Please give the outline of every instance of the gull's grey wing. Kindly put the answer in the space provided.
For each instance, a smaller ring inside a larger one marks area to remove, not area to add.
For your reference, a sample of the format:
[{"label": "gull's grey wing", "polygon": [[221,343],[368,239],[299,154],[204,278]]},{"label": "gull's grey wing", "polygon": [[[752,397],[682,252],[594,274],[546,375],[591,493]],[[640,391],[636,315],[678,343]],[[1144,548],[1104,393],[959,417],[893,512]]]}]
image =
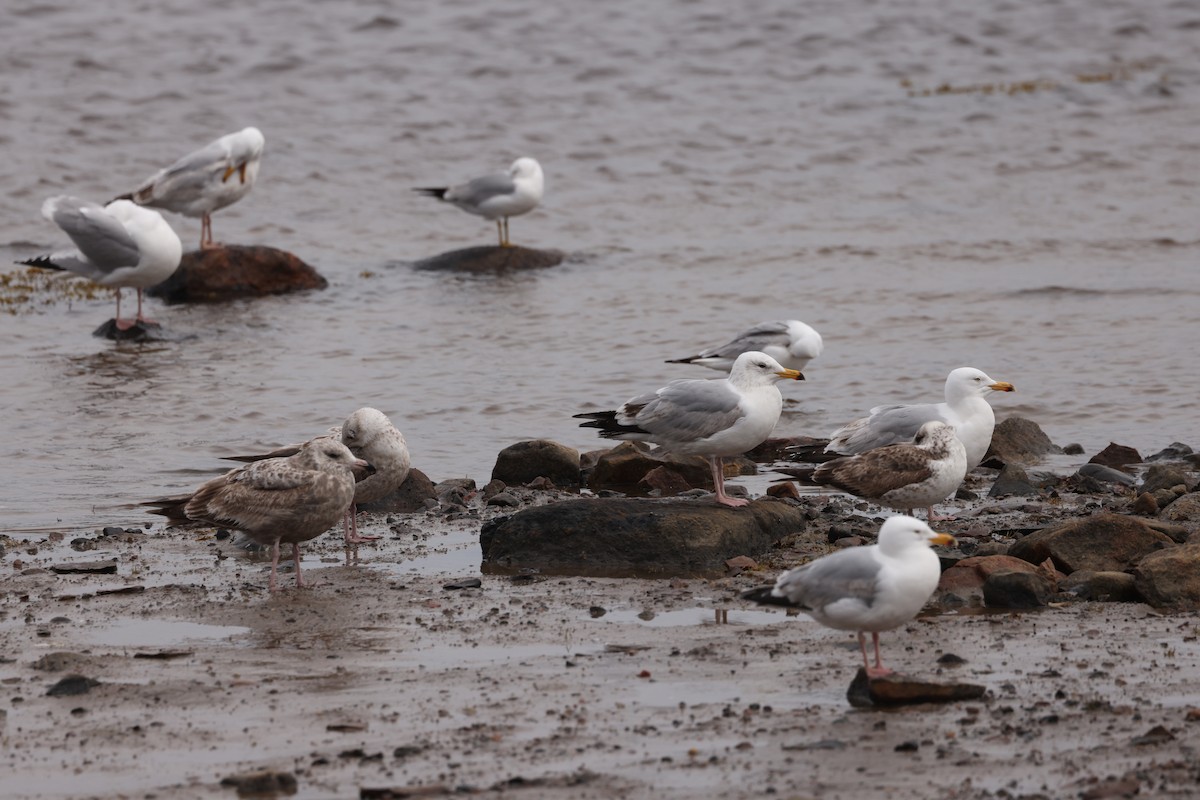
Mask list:
[{"label": "gull's grey wing", "polygon": [[782,321],[761,323],[740,333],[728,343],[702,351],[696,358],[735,358],[742,353],[755,350],[762,351],[772,345],[786,349],[791,342],[787,332],[787,323]]},{"label": "gull's grey wing", "polygon": [[106,274],[119,268],[136,265],[140,258],[138,245],[119,221],[97,204],[71,197],[56,197],[48,199],[43,205],[42,212],[45,217],[60,227],[72,240],[81,253],[98,269]]},{"label": "gull's grey wing", "polygon": [[622,410],[633,424],[661,438],[660,444],[668,444],[672,441],[692,441],[706,438],[733,426],[745,414],[740,407],[740,395],[724,380],[678,380],[670,383],[653,394],[642,395],[626,403]]},{"label": "gull's grey wing", "polygon": [[872,548],[863,547],[840,551],[823,557],[782,574],[776,582],[774,593],[787,599],[797,606],[817,610],[841,600],[857,599],[869,606],[874,602],[877,591],[877,582],[881,567]]},{"label": "gull's grey wing", "polygon": [[472,180],[465,184],[453,187],[446,191],[444,199],[457,204],[476,207],[494,197],[513,194],[516,190],[516,186],[511,176],[506,172],[480,177]]},{"label": "gull's grey wing", "polygon": [[138,204],[152,205],[157,201],[167,201],[173,204],[184,204],[198,199],[204,194],[214,175],[222,174],[233,165],[230,149],[224,142],[218,140],[181,158],[169,166],[161,170],[142,183],[131,195]]},{"label": "gull's grey wing", "polygon": [[872,409],[870,415],[855,421],[834,432],[826,451],[847,454],[855,454],[892,444],[910,442],[924,423],[935,419],[949,423],[937,404],[879,406]]}]

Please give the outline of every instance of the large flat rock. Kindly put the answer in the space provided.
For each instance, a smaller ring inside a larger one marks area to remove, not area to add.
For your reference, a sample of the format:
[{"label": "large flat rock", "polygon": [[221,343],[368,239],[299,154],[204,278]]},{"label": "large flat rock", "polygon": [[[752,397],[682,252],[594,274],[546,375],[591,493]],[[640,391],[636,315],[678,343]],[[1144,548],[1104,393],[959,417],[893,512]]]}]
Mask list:
[{"label": "large flat rock", "polygon": [[236,299],[285,294],[298,291],[326,288],[329,282],[312,267],[291,253],[264,246],[225,245],[185,253],[176,272],[165,281],[147,290],[147,294],[168,304],[225,302]]},{"label": "large flat rock", "polygon": [[557,250],[543,250],[514,246],[478,246],[446,252],[414,262],[412,267],[421,270],[446,271],[476,273],[505,272],[552,267],[561,263],[566,255]]},{"label": "large flat rock", "polygon": [[743,508],[728,508],[710,500],[619,498],[573,500],[532,508],[486,523],[481,533],[484,572],[507,574],[526,571],[563,575],[624,576],[723,576],[726,560],[736,556],[760,554],[780,539],[803,528],[807,524],[798,506],[784,500],[760,499]]}]

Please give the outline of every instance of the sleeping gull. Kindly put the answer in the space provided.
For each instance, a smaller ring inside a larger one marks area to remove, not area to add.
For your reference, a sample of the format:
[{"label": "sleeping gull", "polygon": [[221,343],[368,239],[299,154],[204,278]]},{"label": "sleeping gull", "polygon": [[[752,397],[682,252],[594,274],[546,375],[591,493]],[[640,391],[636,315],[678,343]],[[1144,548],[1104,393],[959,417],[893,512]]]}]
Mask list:
[{"label": "sleeping gull", "polygon": [[303,586],[300,567],[300,543],[319,536],[341,520],[355,497],[355,468],[369,468],[367,462],[354,456],[346,446],[333,439],[316,439],[301,446],[296,454],[283,458],[269,458],[240,467],[206,482],[189,495],[143,503],[174,521],[192,520],[241,531],[260,544],[273,546],[269,590],[275,592],[281,541],[291,543],[297,588]]},{"label": "sleeping gull", "polygon": [[915,507],[925,507],[930,521],[934,519],[932,505],[955,493],[966,475],[967,454],[952,426],[940,421],[932,420],[922,425],[912,442],[883,446],[858,455],[835,459],[812,469],[780,468],[778,471],[818,485],[831,486],[870,501],[911,514]]},{"label": "sleeping gull", "polygon": [[[381,499],[394,491],[407,479],[411,466],[410,454],[403,435],[380,410],[364,406],[351,414],[342,425],[331,428],[329,432],[309,441],[329,440],[339,441],[348,447],[354,455],[369,462],[376,472],[356,482],[353,503],[347,508],[343,524],[343,533],[346,544],[355,544],[375,540],[381,537],[360,535],[357,528],[357,505]],[[231,457],[232,461],[254,462],[269,458],[286,457],[297,453],[304,445],[291,445],[260,455]]]},{"label": "sleeping gull", "polygon": [[783,366],[791,369],[802,370],[813,359],[819,356],[823,348],[822,338],[816,330],[799,320],[764,321],[737,334],[732,340],[722,345],[704,350],[695,355],[679,359],[670,359],[665,363],[682,363],[695,364],[728,373],[738,355],[751,350],[761,351],[774,358]]},{"label": "sleeping gull", "polygon": [[466,183],[451,187],[431,188],[417,188],[412,190],[451,203],[465,211],[496,221],[500,247],[510,247],[508,224],[508,217],[523,214],[535,208],[541,201],[544,190],[544,176],[539,163],[533,158],[523,157],[515,160],[507,172],[496,173],[476,178]]},{"label": "sleeping gull", "polygon": [[985,398],[993,392],[1011,392],[1015,390],[1012,384],[994,380],[980,370],[962,366],[950,372],[945,384],[945,402],[937,404],[891,405],[872,408],[868,417],[861,418],[835,431],[824,451],[846,455],[860,454],[879,447],[912,440],[921,425],[930,420],[938,420],[952,424],[966,451],[968,473],[981,463],[989,447],[995,424],[994,412]]},{"label": "sleeping gull", "polygon": [[[127,330],[139,322],[155,324],[143,315],[143,290],[162,282],[174,273],[181,260],[182,246],[178,236],[157,211],[145,209],[125,200],[115,200],[104,207],[71,196],[57,196],[47,199],[42,206],[42,215],[65,231],[79,249],[59,252],[19,262],[37,268],[68,271],[85,277],[100,285],[115,288],[117,302],[116,325],[119,330]],[[137,290],[138,310],[134,320],[120,319],[121,287],[131,287]]]},{"label": "sleeping gull", "polygon": [[212,213],[241,199],[254,187],[266,139],[256,127],[247,127],[240,131],[220,137],[205,147],[185,156],[149,178],[131,193],[118,199],[130,200],[140,205],[163,209],[193,217],[200,217],[202,225],[200,249],[209,249],[217,246],[213,241],[211,219]]},{"label": "sleeping gull", "polygon": [[[899,627],[916,616],[937,588],[941,572],[939,558],[929,547],[935,544],[956,544],[952,536],[932,531],[927,524],[908,516],[894,516],[883,522],[876,544],[837,551],[783,573],[773,586],[758,587],[743,593],[742,597],[760,603],[801,608],[821,624],[834,629],[856,631],[868,677],[881,677],[893,673],[881,664],[878,633]],[[865,637],[867,631],[872,634],[875,656],[874,667],[868,660]]]},{"label": "sleeping gull", "polygon": [[742,454],[758,445],[770,435],[781,413],[782,397],[775,381],[784,378],[804,380],[799,371],[783,367],[773,358],[761,352],[751,351],[738,356],[727,379],[675,380],[657,391],[632,398],[615,411],[593,412],[574,415],[589,420],[580,426],[598,428],[603,438],[654,442],[667,451],[685,455],[703,455],[709,458],[718,503],[734,507],[746,505],[748,500],[728,497],[724,490],[723,458]]}]

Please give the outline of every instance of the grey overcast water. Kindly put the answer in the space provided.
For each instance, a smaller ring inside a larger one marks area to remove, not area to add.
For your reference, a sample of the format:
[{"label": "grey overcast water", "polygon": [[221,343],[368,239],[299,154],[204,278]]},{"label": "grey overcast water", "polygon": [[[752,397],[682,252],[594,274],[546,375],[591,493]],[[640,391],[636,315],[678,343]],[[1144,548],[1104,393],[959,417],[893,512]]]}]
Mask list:
[{"label": "grey overcast water", "polygon": [[[522,439],[547,437],[584,450],[602,446],[571,414],[613,405],[674,378],[716,377],[702,368],[664,364],[764,319],[800,318],[824,334],[826,351],[793,386],[777,435],[824,435],[878,403],[939,399],[947,371],[968,364],[1016,385],[1018,393],[994,398],[999,419],[1017,413],[1039,422],[1057,443],[1081,442],[1090,454],[1113,440],[1151,453],[1177,439],[1199,447],[1197,328],[1200,323],[1200,3],[1133,1],[855,3],[799,0],[651,2],[267,2],[9,2],[0,31],[1,266],[66,245],[67,239],[38,213],[45,197],[66,192],[103,203],[182,155],[225,133],[255,124],[268,140],[258,184],[249,197],[213,217],[217,240],[293,251],[330,279],[327,291],[207,307],[149,307],[173,341],[142,345],[92,338],[91,331],[113,315],[111,298],[21,306],[0,315],[0,383],[3,393],[1,529],[15,532],[140,522],[128,504],[184,489],[228,465],[220,457],[311,437],[364,404],[384,410],[407,436],[415,464],[436,480],[465,475],[486,482],[498,450]],[[514,243],[568,252],[566,264],[532,273],[467,277],[413,270],[411,262],[452,249],[495,242],[494,225],[410,192],[502,168],[522,154],[539,158],[547,174],[544,204],[510,223]],[[199,239],[199,221],[165,213],[189,250]]]}]

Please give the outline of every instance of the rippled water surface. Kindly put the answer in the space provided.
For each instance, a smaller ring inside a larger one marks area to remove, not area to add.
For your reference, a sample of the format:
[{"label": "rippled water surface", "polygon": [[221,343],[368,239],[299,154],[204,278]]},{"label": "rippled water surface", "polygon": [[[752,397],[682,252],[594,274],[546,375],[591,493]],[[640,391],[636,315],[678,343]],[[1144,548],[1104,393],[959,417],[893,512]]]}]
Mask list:
[{"label": "rippled water surface", "polygon": [[[1200,447],[1196,334],[1199,321],[1200,2],[1101,2],[853,4],[797,0],[567,3],[404,3],[376,0],[303,7],[278,2],[117,3],[12,2],[0,31],[1,257],[6,263],[65,245],[65,237],[38,215],[43,198],[63,191],[102,202],[215,136],[253,124],[265,132],[268,149],[254,193],[214,218],[218,240],[290,249],[330,278],[327,291],[215,307],[151,307],[174,340],[150,345],[115,344],[89,334],[113,313],[109,295],[0,313],[3,530],[127,523],[140,516],[120,506],[189,487],[222,466],[221,456],[310,437],[364,404],[384,409],[407,436],[416,464],[436,480],[463,475],[486,481],[498,449],[521,439],[546,436],[586,450],[599,444],[570,414],[612,404],[671,379],[716,374],[662,361],[716,343],[760,319],[801,318],[823,332],[827,350],[785,394],[792,400],[778,433],[823,435],[877,403],[937,399],[949,369],[970,364],[1017,385],[1018,394],[995,398],[999,418],[1018,413],[1040,422],[1057,443],[1080,442],[1091,452],[1114,440],[1152,452],[1178,439]],[[519,154],[538,157],[548,176],[544,205],[511,223],[515,243],[569,252],[566,264],[526,274],[468,277],[413,271],[412,260],[494,240],[492,224],[409,192],[507,166]],[[199,240],[199,221],[166,215],[189,247]]]}]

